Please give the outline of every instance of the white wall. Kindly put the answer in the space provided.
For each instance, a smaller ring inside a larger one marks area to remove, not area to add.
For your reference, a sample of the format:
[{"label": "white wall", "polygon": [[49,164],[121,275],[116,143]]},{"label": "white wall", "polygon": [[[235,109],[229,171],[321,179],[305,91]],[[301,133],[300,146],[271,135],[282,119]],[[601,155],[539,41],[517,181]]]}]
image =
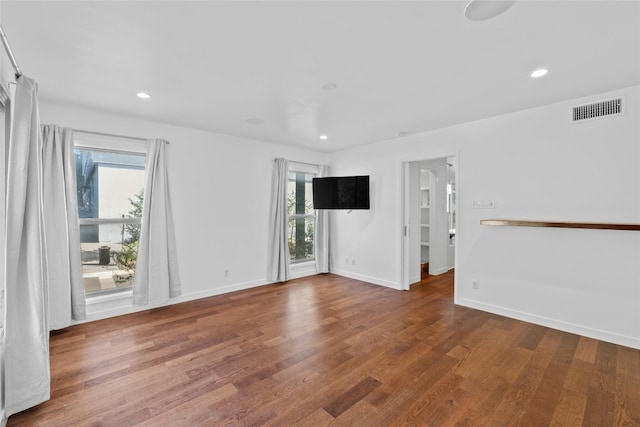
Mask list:
[{"label": "white wall", "polygon": [[[335,270],[341,274],[400,289],[401,215],[401,162],[458,154],[458,217],[456,289],[457,303],[633,347],[640,348],[640,232],[480,226],[480,219],[493,218],[595,222],[640,223],[640,142],[639,109],[640,87],[636,86],[586,98],[556,104],[338,152],[332,154],[332,170],[335,175],[370,174],[372,183],[372,210],[349,214],[337,213],[332,216],[333,228],[331,238]],[[570,112],[573,105],[608,99],[619,94],[626,97],[626,115],[570,124]],[[495,200],[495,210],[472,209],[472,200]],[[356,266],[343,263],[345,257],[357,258]],[[472,280],[480,280],[479,290],[471,289]]]},{"label": "white wall", "polygon": [[[155,137],[169,140],[168,155],[180,274],[184,296],[175,301],[183,301],[255,286],[266,284],[268,219],[272,162],[276,156],[311,163],[327,163],[329,155],[293,147],[205,132],[100,112],[51,104],[40,101],[41,122],[80,129],[142,137]],[[132,307],[129,297],[124,299],[103,298],[89,305],[89,320],[130,312],[145,307]],[[224,277],[224,268],[229,268],[230,277]]]}]

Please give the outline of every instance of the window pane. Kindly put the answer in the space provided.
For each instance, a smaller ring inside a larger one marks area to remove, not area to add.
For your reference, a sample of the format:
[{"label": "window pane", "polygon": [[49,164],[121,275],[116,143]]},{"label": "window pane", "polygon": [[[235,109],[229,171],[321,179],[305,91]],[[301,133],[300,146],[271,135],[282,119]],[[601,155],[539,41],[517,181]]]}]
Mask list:
[{"label": "window pane", "polygon": [[288,195],[288,200],[287,209],[289,215],[296,214],[309,215],[313,215],[314,213],[312,205],[312,182],[313,174],[297,172],[290,172],[289,174],[287,191]]},{"label": "window pane", "polygon": [[145,182],[145,156],[140,154],[113,152],[95,150],[77,149],[75,153],[76,163],[76,183],[78,202],[78,214],[81,221],[81,249],[85,292],[89,294],[131,288],[137,256],[140,231],[140,223],[93,224],[89,225],[82,224],[82,219],[98,219],[140,218],[142,213],[143,197],[143,190]]},{"label": "window pane", "polygon": [[78,207],[79,218],[110,218],[141,217],[143,192],[145,178],[144,173],[145,156],[141,155],[77,149],[75,153],[76,161],[76,172]]},{"label": "window pane", "polygon": [[289,216],[288,240],[290,253],[290,259],[292,263],[314,260],[313,245],[313,238],[315,218],[315,212],[312,206],[312,180],[315,174],[294,171],[289,173],[288,180],[288,189],[287,209]]},{"label": "window pane", "polygon": [[139,230],[140,224],[102,224],[100,225],[81,225],[81,252],[83,268],[83,274],[85,290],[87,294],[110,291],[132,287],[138,248],[138,240],[133,238],[137,231],[139,237]]},{"label": "window pane", "polygon": [[290,254],[290,259],[292,263],[313,260],[314,258],[313,246],[314,225],[315,217],[299,218],[294,217],[289,219],[288,239]]}]

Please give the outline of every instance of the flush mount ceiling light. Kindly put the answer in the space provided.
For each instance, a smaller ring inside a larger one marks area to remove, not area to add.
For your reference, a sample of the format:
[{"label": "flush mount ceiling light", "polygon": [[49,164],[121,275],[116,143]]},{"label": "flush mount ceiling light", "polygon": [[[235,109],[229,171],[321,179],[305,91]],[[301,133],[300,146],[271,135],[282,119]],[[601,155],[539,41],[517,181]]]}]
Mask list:
[{"label": "flush mount ceiling light", "polygon": [[138,98],[143,99],[150,99],[151,97],[148,93],[144,92],[137,92],[136,95]]},{"label": "flush mount ceiling light", "polygon": [[337,89],[337,85],[334,83],[330,82],[322,85],[322,89],[329,91],[331,91]]},{"label": "flush mount ceiling light", "polygon": [[466,18],[472,21],[481,21],[493,18],[503,13],[511,7],[516,0],[471,0],[464,9],[464,14]]},{"label": "flush mount ceiling light", "polygon": [[322,140],[327,140],[328,138],[328,136],[326,135],[321,135],[318,137]]},{"label": "flush mount ceiling light", "polygon": [[548,71],[548,69],[544,68],[540,68],[535,70],[529,75],[533,78],[539,78],[544,76],[547,75]]},{"label": "flush mount ceiling light", "polygon": [[397,133],[396,131],[396,136],[399,137],[401,137],[409,135],[409,132],[405,131],[398,131]]},{"label": "flush mount ceiling light", "polygon": [[256,125],[263,124],[264,122],[264,120],[260,118],[254,117],[253,118],[249,118],[244,121],[249,124]]}]

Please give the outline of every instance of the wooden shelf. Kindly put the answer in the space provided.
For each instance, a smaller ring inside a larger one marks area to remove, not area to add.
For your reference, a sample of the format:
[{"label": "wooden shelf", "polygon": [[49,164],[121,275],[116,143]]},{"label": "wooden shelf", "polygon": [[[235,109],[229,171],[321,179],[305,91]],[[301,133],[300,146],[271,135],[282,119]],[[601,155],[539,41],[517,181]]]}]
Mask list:
[{"label": "wooden shelf", "polygon": [[592,229],[617,230],[623,230],[640,231],[640,224],[603,223],[564,222],[535,221],[527,220],[490,219],[480,220],[480,225],[505,226],[541,227],[556,228],[569,228]]}]

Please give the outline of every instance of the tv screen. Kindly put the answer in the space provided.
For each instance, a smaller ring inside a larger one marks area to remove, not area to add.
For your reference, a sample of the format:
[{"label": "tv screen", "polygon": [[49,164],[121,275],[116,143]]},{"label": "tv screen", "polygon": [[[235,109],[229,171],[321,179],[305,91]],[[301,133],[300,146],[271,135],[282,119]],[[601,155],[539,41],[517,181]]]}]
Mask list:
[{"label": "tv screen", "polygon": [[313,209],[370,209],[369,180],[369,176],[349,176],[347,177],[333,177],[313,178],[312,182],[313,200]]}]

